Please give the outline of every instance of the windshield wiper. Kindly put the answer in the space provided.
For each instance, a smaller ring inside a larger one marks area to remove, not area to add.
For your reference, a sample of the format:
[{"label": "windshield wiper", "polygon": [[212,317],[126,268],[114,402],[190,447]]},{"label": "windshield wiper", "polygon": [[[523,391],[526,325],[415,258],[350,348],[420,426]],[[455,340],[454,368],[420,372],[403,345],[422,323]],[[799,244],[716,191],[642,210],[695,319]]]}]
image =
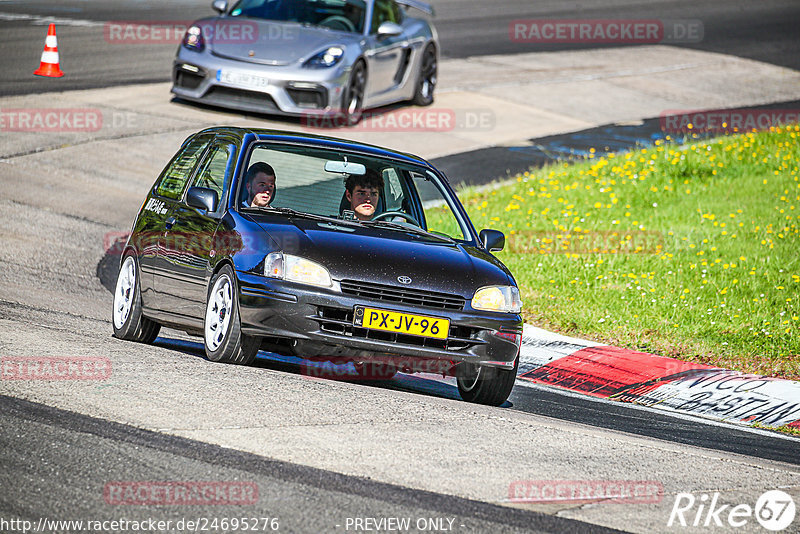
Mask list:
[{"label": "windshield wiper", "polygon": [[280,213],[288,215],[316,220],[323,220],[328,221],[332,218],[324,216],[295,210],[287,207],[255,206],[248,206],[243,209],[248,209]]},{"label": "windshield wiper", "polygon": [[429,232],[419,227],[411,225],[407,225],[395,222],[382,220],[376,221],[361,221],[361,223],[370,226],[376,226],[387,227],[395,230],[413,233],[427,237],[432,237],[447,242],[456,242],[451,238]]},{"label": "windshield wiper", "polygon": [[241,209],[244,209],[262,211],[279,213],[297,217],[326,222],[331,223],[349,223],[350,225],[357,224],[357,221],[349,221],[337,218],[332,216],[328,216],[298,211],[294,209],[286,207],[276,207],[266,206],[262,207],[258,206],[247,206]]}]

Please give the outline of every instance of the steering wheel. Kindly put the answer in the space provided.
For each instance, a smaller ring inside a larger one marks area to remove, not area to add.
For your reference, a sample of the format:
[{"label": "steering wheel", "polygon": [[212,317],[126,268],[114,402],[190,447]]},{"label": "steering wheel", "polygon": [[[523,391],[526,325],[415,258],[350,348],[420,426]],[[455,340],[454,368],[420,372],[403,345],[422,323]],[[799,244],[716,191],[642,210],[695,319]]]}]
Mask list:
[{"label": "steering wheel", "polygon": [[334,15],[326,18],[319,23],[319,25],[330,28],[336,30],[341,30],[351,32],[355,32],[355,27],[353,23],[347,18],[343,16],[338,15]]},{"label": "steering wheel", "polygon": [[387,211],[377,215],[373,217],[372,221],[380,220],[391,217],[398,216],[403,218],[409,222],[421,228],[421,224],[412,216],[404,212],[400,211]]}]

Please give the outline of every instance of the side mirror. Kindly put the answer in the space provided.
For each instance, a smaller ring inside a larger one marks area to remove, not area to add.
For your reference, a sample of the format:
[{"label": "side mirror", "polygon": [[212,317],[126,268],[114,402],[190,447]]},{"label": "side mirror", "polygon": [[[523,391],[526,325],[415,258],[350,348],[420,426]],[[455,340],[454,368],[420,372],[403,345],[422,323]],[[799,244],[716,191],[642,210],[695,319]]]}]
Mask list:
[{"label": "side mirror", "polygon": [[480,231],[479,236],[486,250],[490,252],[494,252],[503,250],[505,243],[505,237],[503,233],[499,231],[491,229],[484,229]]},{"label": "side mirror", "polygon": [[218,203],[218,196],[217,192],[211,189],[200,187],[190,187],[187,193],[186,203],[193,208],[204,210],[207,212],[212,213],[216,211]]},{"label": "side mirror", "polygon": [[393,37],[401,35],[404,32],[401,26],[397,24],[392,22],[386,21],[381,24],[378,29],[377,32],[378,39],[383,39],[389,37]]},{"label": "side mirror", "polygon": [[222,14],[223,14],[227,11],[228,5],[227,0],[214,0],[212,3],[212,9]]}]

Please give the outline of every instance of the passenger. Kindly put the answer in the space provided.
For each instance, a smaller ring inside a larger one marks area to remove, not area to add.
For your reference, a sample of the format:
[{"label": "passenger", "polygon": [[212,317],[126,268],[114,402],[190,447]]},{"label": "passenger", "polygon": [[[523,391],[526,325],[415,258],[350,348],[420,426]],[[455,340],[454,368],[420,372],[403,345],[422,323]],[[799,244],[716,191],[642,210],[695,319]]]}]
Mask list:
[{"label": "passenger", "polygon": [[384,186],[384,181],[380,173],[372,169],[368,169],[364,175],[350,175],[345,182],[345,195],[357,219],[362,220],[371,220],[375,214],[379,199],[380,193]]},{"label": "passenger", "polygon": [[269,206],[275,197],[276,185],[276,179],[274,169],[268,164],[261,161],[250,166],[245,175],[245,184],[248,195],[247,201],[244,204],[245,207],[265,207]]}]

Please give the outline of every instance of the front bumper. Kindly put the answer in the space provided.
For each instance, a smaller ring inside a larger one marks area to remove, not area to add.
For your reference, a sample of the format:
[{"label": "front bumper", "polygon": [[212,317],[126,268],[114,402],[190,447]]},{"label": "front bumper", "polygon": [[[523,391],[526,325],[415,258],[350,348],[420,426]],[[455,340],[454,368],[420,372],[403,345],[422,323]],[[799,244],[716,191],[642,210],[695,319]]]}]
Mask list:
[{"label": "front bumper", "polygon": [[[464,362],[507,368],[512,368],[518,354],[523,322],[519,315],[475,311],[467,308],[460,310],[419,307],[347,295],[335,289],[322,289],[237,271],[239,282],[239,297],[242,331],[247,334],[290,340],[296,355],[308,358],[328,358],[375,359],[405,357],[451,361],[455,363]],[[386,310],[448,318],[451,324],[448,339],[442,340],[366,329],[352,325],[354,310],[358,304]]]},{"label": "front bumper", "polygon": [[[298,116],[311,115],[335,115],[341,108],[341,99],[350,71],[341,65],[328,69],[300,69],[295,66],[280,66],[260,65],[214,56],[207,52],[198,54],[181,48],[173,63],[171,92],[180,98],[207,104],[250,112]],[[234,83],[220,80],[218,74],[222,70],[235,73],[243,77],[255,77],[268,80],[268,85],[256,87],[242,83]]]}]

